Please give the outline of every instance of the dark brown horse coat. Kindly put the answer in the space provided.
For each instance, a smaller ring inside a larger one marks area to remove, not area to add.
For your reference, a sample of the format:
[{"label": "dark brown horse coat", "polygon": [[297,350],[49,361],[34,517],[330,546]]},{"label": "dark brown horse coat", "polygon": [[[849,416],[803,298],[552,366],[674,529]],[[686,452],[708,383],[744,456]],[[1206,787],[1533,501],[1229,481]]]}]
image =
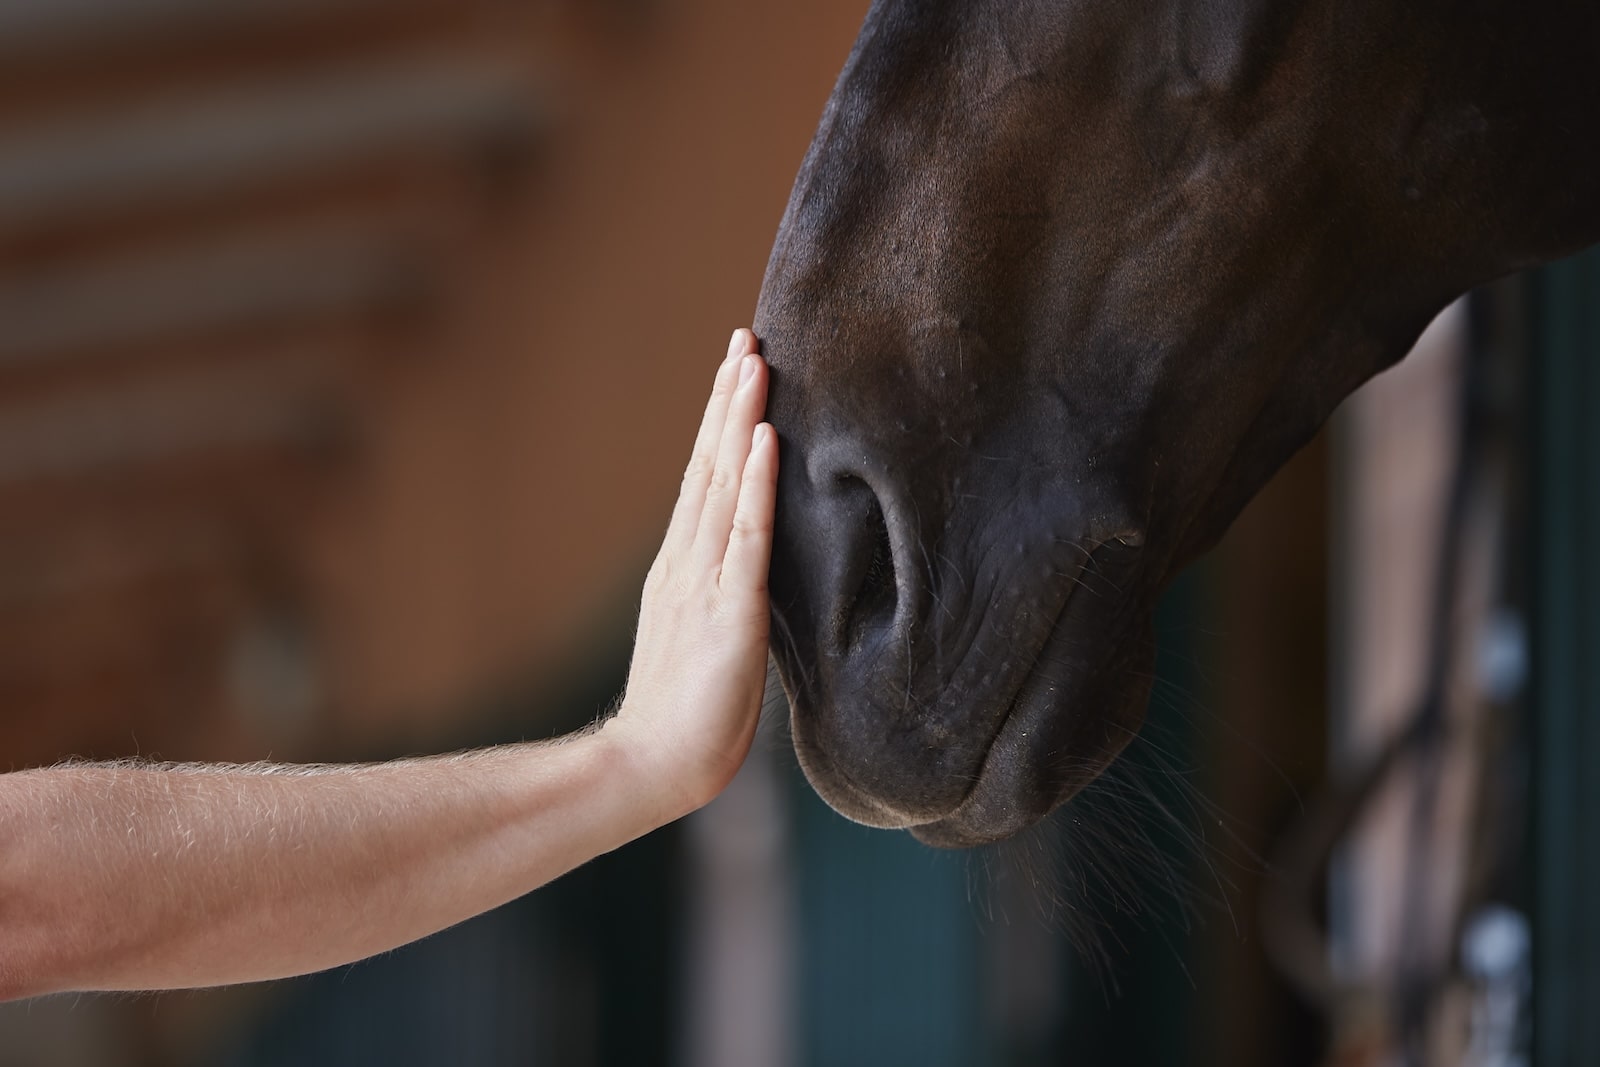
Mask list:
[{"label": "dark brown horse coat", "polygon": [[783,468],[772,579],[775,655],[791,699],[793,735],[805,771],[822,796],[847,816],[953,847],[1002,838],[1038,820],[1104,767],[1138,728],[1148,691],[1152,605],[1177,568],[1214,542],[1241,507],[1358,384],[1402,356],[1434,313],[1474,284],[1600,241],[1600,5],[1589,2],[1313,0],[881,0],[874,3],[799,175],[770,262],[755,322],[774,374],[770,415],[782,438]]}]

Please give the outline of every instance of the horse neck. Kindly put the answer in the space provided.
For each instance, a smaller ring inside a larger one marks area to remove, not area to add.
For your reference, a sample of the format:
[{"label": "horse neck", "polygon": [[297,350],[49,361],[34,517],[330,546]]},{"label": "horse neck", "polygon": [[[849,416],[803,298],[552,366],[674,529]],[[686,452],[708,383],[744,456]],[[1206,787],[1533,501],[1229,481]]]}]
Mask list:
[{"label": "horse neck", "polygon": [[[1169,0],[1164,17],[1152,21],[1162,47],[1200,91],[1250,108],[1288,72],[1296,93],[1320,97],[1320,112],[1306,118],[1347,124],[1345,139],[1352,159],[1380,150],[1417,175],[1414,197],[1438,199],[1430,229],[1454,261],[1470,263],[1474,281],[1564,255],[1600,240],[1600,79],[1600,5],[1591,0],[1409,0],[1225,0],[1219,3]],[[1478,237],[1474,246],[1446,239],[1451,228]]]}]

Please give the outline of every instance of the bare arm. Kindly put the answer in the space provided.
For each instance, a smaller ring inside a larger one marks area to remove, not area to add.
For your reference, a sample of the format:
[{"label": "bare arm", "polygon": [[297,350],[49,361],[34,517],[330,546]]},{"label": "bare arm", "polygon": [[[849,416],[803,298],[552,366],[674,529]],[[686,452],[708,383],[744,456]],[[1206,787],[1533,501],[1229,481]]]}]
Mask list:
[{"label": "bare arm", "polygon": [[766,661],[766,582],[777,455],[772,429],[759,425],[767,381],[749,333],[739,331],[721,368],[665,543],[648,580],[628,689],[619,714],[603,726],[551,743],[502,747],[458,756],[349,767],[81,766],[0,774],[0,999],[82,989],[131,990],[225,984],[311,972],[384,951],[508,901],[707,802],[727,784],[748,751],[759,708]]}]

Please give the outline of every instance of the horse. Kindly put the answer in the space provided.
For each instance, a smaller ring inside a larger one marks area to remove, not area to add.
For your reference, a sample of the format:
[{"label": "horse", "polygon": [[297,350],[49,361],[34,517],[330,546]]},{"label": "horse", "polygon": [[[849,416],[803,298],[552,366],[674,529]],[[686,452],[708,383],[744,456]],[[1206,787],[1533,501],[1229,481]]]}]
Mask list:
[{"label": "horse", "polygon": [[1151,685],[1153,604],[1176,572],[1215,542],[1242,507],[1356,386],[1402,357],[1437,311],[1478,284],[1600,242],[1600,6],[1586,0],[1416,0],[874,0],[794,183],[765,275],[753,324],[771,369],[769,414],[783,449],[770,586],[774,651],[800,765],[817,792],[843,816],[953,849],[1002,840],[1034,824],[1100,774],[1139,728]]}]

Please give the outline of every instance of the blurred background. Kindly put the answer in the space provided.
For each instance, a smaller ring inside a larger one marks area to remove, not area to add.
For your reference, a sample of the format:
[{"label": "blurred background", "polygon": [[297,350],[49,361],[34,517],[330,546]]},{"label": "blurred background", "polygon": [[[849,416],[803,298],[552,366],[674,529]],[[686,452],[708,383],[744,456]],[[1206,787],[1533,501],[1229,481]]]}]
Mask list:
[{"label": "blurred background", "polygon": [[[624,678],[640,583],[660,539],[704,396],[731,329],[747,323],[793,175],[867,5],[864,0],[788,4],[710,0],[0,0],[0,770],[85,758],[360,761],[551,735],[585,724],[614,699]],[[1597,657],[1600,435],[1585,416],[1600,391],[1600,268],[1593,256],[1499,285],[1446,313],[1414,357],[1361,393],[1168,596],[1150,724],[1116,770],[1050,825],[1011,848],[951,855],[844,822],[802,782],[777,713],[730,793],[707,809],[500,910],[377,960],[271,986],[141,997],[62,997],[0,1007],[0,1065],[556,1064],[718,1067],[1399,1063],[1600,1063],[1600,947],[1600,797]]]}]

